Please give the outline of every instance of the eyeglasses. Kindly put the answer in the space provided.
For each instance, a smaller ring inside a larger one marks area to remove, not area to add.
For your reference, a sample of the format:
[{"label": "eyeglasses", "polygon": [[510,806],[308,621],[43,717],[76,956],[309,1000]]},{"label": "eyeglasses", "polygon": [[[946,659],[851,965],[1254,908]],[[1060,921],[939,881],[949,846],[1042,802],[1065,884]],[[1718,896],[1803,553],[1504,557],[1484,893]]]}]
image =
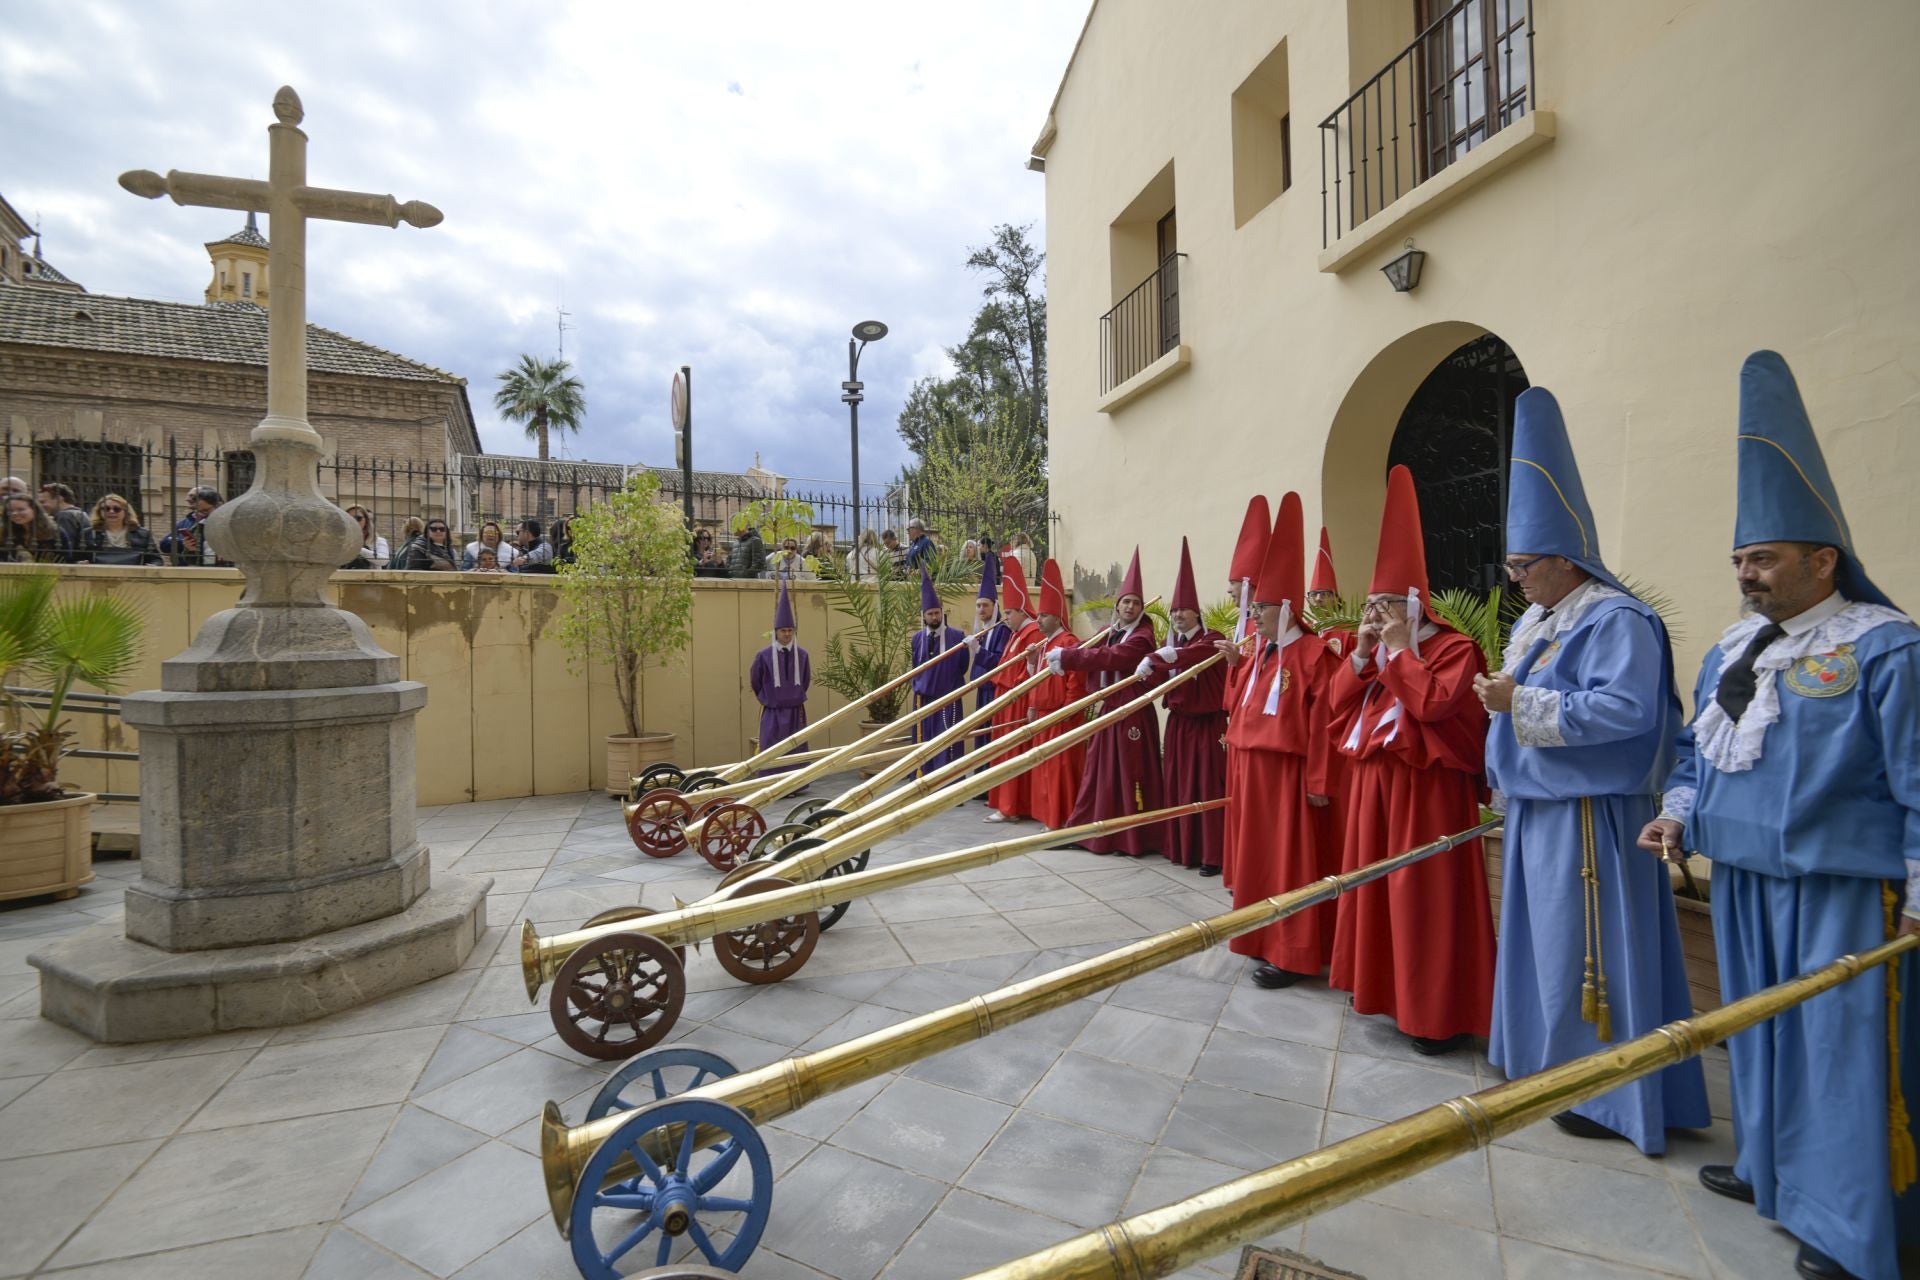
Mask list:
[{"label": "eyeglasses", "polygon": [[1406,606],[1408,600],[1406,596],[1393,595],[1368,598],[1363,605],[1363,614],[1383,611],[1390,605]]},{"label": "eyeglasses", "polygon": [[362,524],[366,524],[370,522],[370,517],[366,514],[363,513],[356,515],[355,519]]},{"label": "eyeglasses", "polygon": [[448,532],[448,526],[441,524],[434,524],[427,527],[429,532]]},{"label": "eyeglasses", "polygon": [[122,513],[126,510],[125,506],[104,504],[99,509],[104,513]]},{"label": "eyeglasses", "polygon": [[1523,561],[1508,560],[1504,562],[1503,567],[1508,576],[1512,579],[1517,581],[1525,578],[1535,565],[1552,557],[1543,554]]}]

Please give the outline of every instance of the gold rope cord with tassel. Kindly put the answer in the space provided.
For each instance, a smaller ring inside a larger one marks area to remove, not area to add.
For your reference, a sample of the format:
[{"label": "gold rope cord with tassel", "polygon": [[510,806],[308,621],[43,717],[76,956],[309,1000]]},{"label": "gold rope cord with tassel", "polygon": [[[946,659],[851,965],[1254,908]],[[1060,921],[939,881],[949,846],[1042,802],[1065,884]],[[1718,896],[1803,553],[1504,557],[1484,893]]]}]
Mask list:
[{"label": "gold rope cord with tassel", "polygon": [[1586,934],[1585,974],[1582,989],[1581,1013],[1582,1019],[1595,1025],[1597,1038],[1604,1044],[1613,1040],[1610,1004],[1607,994],[1603,950],[1603,922],[1600,912],[1600,892],[1596,842],[1591,798],[1581,798],[1583,906]]},{"label": "gold rope cord with tassel", "polygon": [[[1891,1186],[1896,1195],[1903,1193],[1920,1175],[1920,1157],[1917,1153],[1901,1081],[1901,1059],[1898,1035],[1898,1013],[1901,996],[1898,979],[1899,960],[1885,966],[1885,979],[1887,992],[1889,1165]],[[1883,883],[1883,908],[1885,915],[1885,935],[1889,940],[1897,934],[1900,918],[1900,897],[1891,883]]]}]

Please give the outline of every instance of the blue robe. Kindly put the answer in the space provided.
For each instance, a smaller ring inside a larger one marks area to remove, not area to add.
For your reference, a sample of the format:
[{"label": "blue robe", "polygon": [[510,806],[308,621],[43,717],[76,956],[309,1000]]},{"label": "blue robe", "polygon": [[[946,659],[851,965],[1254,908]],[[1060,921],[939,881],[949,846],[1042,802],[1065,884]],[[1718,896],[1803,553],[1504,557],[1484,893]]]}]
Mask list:
[{"label": "blue robe", "polygon": [[[1629,596],[1616,595],[1587,604],[1566,633],[1538,635],[1509,667],[1517,682],[1515,713],[1492,716],[1486,756],[1490,784],[1506,797],[1501,914],[1489,1059],[1513,1079],[1604,1048],[1593,1025],[1580,1016],[1586,953],[1586,896],[1583,878],[1583,809],[1591,814],[1599,883],[1600,955],[1616,1044],[1693,1013],[1667,867],[1634,844],[1643,826],[1656,815],[1655,796],[1671,764],[1671,743],[1681,721],[1665,630],[1651,609]],[[1624,1135],[1650,1156],[1664,1153],[1666,1128],[1704,1128],[1712,1123],[1702,1064],[1694,1058],[1573,1108],[1575,1112]],[[1540,615],[1536,606],[1515,631]],[[1597,580],[1582,592],[1606,590]]]},{"label": "blue robe", "polygon": [[[807,724],[805,705],[811,680],[810,659],[806,651],[795,644],[790,653],[780,654],[777,646],[769,645],[757,653],[750,668],[749,685],[763,708],[759,728],[759,742],[762,749],[799,734]],[[764,773],[787,772],[799,765],[769,767]],[[774,680],[774,663],[779,662],[780,684],[776,687]],[[800,741],[792,749],[799,752],[807,749],[806,741]]]},{"label": "blue robe", "polygon": [[[1729,1002],[1886,940],[1883,890],[1908,883],[1920,851],[1920,627],[1893,620],[1827,652],[1815,652],[1777,675],[1779,720],[1766,729],[1760,758],[1746,771],[1722,772],[1696,750],[1693,725],[1680,738],[1680,755],[1669,784],[1667,812],[1686,817],[1688,844],[1713,860],[1712,905],[1723,995]],[[1878,968],[1730,1040],[1737,1173],[1755,1187],[1757,1210],[1866,1280],[1896,1280],[1896,1239],[1920,1240],[1920,1196],[1913,1189],[1896,1204],[1889,1175],[1887,973]],[[1920,1101],[1920,1020],[1913,1017],[1918,966],[1912,954],[1896,963],[1902,993],[1899,1044],[1908,1106]],[[1708,652],[1695,687],[1696,709],[1713,699],[1724,657],[1718,646]]]},{"label": "blue robe", "polygon": [[[981,633],[975,651],[969,679],[977,679],[989,674],[1005,660],[1007,648],[1011,640],[1012,631],[1004,621],[997,620]],[[991,680],[979,687],[976,696],[976,709],[985,709],[1001,692]],[[987,731],[972,739],[976,751],[991,745],[992,733]],[[982,769],[989,766],[983,762]]]},{"label": "blue robe", "polygon": [[[966,635],[956,628],[947,625],[936,632],[923,628],[913,633],[911,665],[917,666],[941,652],[950,652],[949,658],[916,676],[912,683],[917,708],[958,689],[967,682],[970,656],[965,646]],[[954,725],[963,715],[964,698],[960,698],[918,722],[915,728],[915,742],[925,743]],[[964,752],[963,743],[956,742],[923,763],[918,772],[922,776],[955,760]]]}]

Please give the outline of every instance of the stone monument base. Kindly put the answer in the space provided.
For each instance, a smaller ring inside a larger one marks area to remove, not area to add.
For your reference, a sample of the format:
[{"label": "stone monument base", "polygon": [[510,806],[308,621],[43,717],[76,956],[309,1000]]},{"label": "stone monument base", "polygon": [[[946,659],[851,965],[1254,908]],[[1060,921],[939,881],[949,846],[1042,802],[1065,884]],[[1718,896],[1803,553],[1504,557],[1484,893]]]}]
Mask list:
[{"label": "stone monument base", "polygon": [[173,953],[126,938],[119,924],[105,923],[66,937],[28,958],[41,973],[41,1015],[103,1043],[128,1043],[208,1035],[233,1030],[295,1024],[339,1012],[458,969],[474,947],[484,926],[489,877],[442,876],[401,912],[297,941]]}]

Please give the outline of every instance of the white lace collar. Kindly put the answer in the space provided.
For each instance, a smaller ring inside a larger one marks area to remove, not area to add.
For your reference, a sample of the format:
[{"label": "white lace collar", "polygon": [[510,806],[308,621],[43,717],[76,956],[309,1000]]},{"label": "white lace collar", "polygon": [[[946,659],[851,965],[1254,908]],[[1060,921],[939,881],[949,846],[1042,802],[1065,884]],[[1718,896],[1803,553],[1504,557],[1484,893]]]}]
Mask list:
[{"label": "white lace collar", "polygon": [[1625,594],[1596,578],[1589,577],[1566,596],[1551,611],[1537,604],[1531,605],[1516,622],[1503,653],[1503,670],[1513,673],[1534,643],[1543,638],[1557,639],[1573,629],[1594,604]]},{"label": "white lace collar", "polygon": [[[1808,655],[1830,652],[1889,622],[1908,621],[1907,615],[1885,606],[1846,601],[1836,593],[1830,600],[1782,624],[1787,633],[1773,640],[1755,661],[1756,688],[1753,699],[1737,723],[1728,716],[1710,690],[1703,691],[1703,702],[1696,712],[1694,732],[1698,753],[1723,774],[1749,771],[1762,757],[1766,732],[1780,718],[1779,673]],[[1753,615],[1727,627],[1718,644],[1722,671],[1738,658],[1768,621],[1763,615]],[[1814,613],[1820,615],[1808,626],[1805,620]]]}]

